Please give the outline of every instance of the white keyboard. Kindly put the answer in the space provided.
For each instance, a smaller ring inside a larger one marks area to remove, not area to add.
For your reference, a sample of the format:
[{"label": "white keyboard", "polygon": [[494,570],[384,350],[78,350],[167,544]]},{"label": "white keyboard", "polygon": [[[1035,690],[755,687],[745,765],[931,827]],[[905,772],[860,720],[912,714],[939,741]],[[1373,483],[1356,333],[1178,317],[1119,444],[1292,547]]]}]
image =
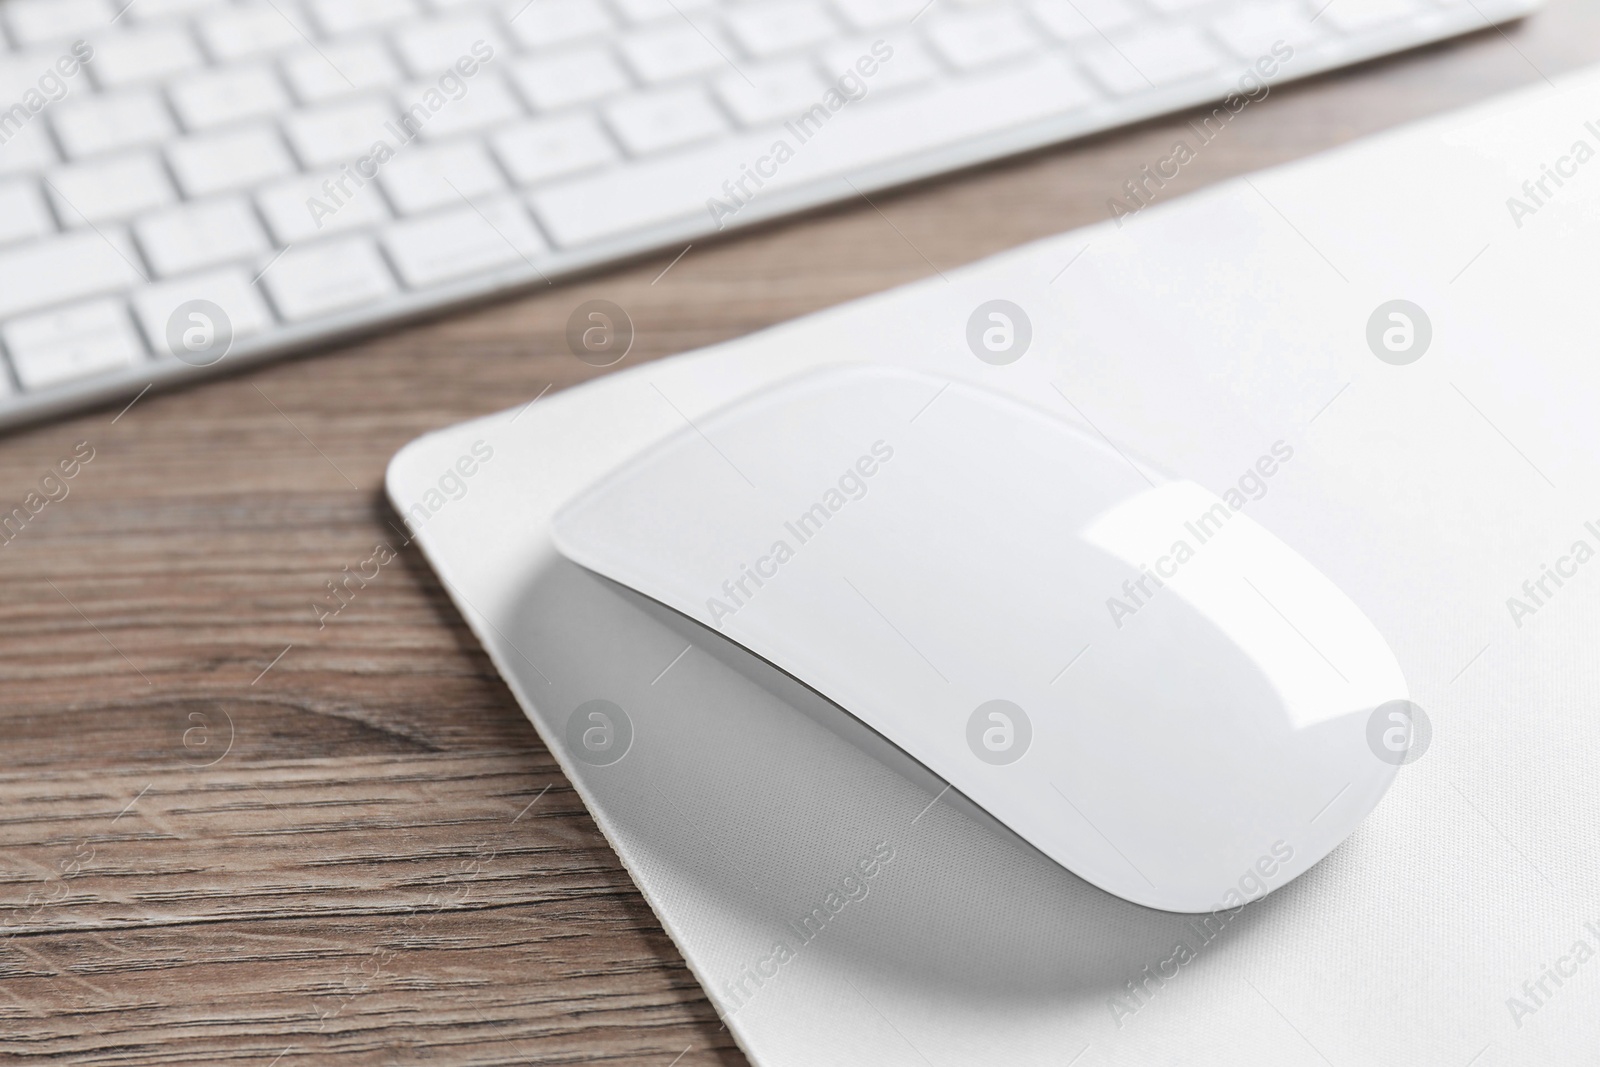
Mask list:
[{"label": "white keyboard", "polygon": [[1244,92],[1524,15],[1534,0],[480,0],[0,0],[0,425],[12,424],[309,345],[804,208]]}]

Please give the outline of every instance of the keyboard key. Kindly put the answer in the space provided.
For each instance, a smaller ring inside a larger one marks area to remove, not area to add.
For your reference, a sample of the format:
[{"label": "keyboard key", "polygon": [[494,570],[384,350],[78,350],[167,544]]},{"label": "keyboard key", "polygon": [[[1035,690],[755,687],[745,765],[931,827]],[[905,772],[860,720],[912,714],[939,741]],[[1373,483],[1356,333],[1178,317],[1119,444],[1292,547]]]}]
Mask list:
[{"label": "keyboard key", "polygon": [[135,223],[134,231],[147,261],[157,275],[169,277],[268,253],[270,245],[250,205],[240,197],[179,205],[144,216]]},{"label": "keyboard key", "polygon": [[10,321],[1,332],[22,386],[29,391],[45,389],[71,381],[116,371],[144,360],[145,353],[121,300],[102,299]]},{"label": "keyboard key", "polygon": [[606,119],[625,147],[633,154],[641,155],[687,144],[713,136],[726,130],[727,124],[711,103],[705,92],[697,87],[685,88],[638,95],[620,100],[605,108]]},{"label": "keyboard key", "polygon": [[1130,93],[1164,86],[1214,71],[1223,63],[1223,56],[1192,27],[1180,26],[1146,31],[1119,40],[1115,48],[1105,45],[1084,48],[1080,54],[1085,66],[1106,88],[1115,93]]},{"label": "keyboard key", "polygon": [[1417,10],[1417,5],[1410,0],[1333,0],[1326,8],[1323,16],[1334,29],[1347,33],[1360,33],[1408,17]]},{"label": "keyboard key", "polygon": [[288,250],[267,270],[262,280],[279,312],[285,320],[295,323],[376,302],[395,293],[398,288],[370,239],[359,237]]},{"label": "keyboard key", "polygon": [[554,110],[576,104],[588,103],[625,92],[631,87],[631,80],[608,51],[598,48],[585,48],[556,52],[549,55],[518,60],[510,67],[513,81],[531,105],[543,110]]},{"label": "keyboard key", "polygon": [[0,246],[45,235],[54,231],[55,225],[36,181],[29,179],[0,180]]},{"label": "keyboard key", "polygon": [[1149,75],[1132,63],[1114,47],[1099,40],[1086,44],[1077,54],[1084,65],[1104,88],[1116,95],[1126,95],[1157,88],[1158,84],[1153,76]]},{"label": "keyboard key", "polygon": [[304,166],[313,168],[349,163],[366,154],[378,140],[391,141],[396,137],[385,125],[395,119],[395,109],[382,99],[368,99],[297,112],[290,116],[284,124],[286,136]]},{"label": "keyboard key", "polygon": [[292,53],[283,60],[285,72],[296,95],[303,102],[313,104],[399,84],[402,72],[389,54],[376,40],[323,45],[320,50],[306,49]]},{"label": "keyboard key", "polygon": [[[19,53],[6,53],[3,38],[0,38],[0,113],[7,116],[6,126],[0,132],[11,133],[19,122],[27,124],[26,107],[20,115],[11,109],[30,91],[41,94],[51,86],[40,86],[40,79],[49,72],[59,75],[56,65],[59,59],[67,58],[69,68],[79,60],[65,47]],[[82,95],[93,91],[79,68],[66,82],[68,95]],[[4,0],[0,0],[0,11],[4,11]],[[55,89],[53,95],[60,95],[60,89]]]},{"label": "keyboard key", "polygon": [[505,189],[505,183],[484,147],[476,141],[466,141],[438,147],[412,150],[396,156],[381,172],[380,182],[397,212],[409,215],[448,205],[460,205],[462,196],[473,197]]},{"label": "keyboard key", "polygon": [[322,174],[294,178],[267,188],[257,194],[256,201],[276,240],[283,245],[322,236],[368,227],[386,220],[389,214],[378,191],[369,182],[358,188],[350,172],[339,174]]},{"label": "keyboard key", "polygon": [[590,170],[611,162],[618,157],[617,149],[595,121],[586,114],[527,121],[492,136],[491,143],[497,157],[515,182],[525,186],[549,179]]},{"label": "keyboard key", "polygon": [[95,51],[93,60],[86,65],[98,85],[107,90],[157,81],[202,66],[203,60],[198,47],[185,29],[176,25],[140,29],[129,32],[102,36],[92,41]]},{"label": "keyboard key", "polygon": [[710,25],[699,28],[684,24],[680,23],[633,33],[621,42],[624,57],[635,72],[646,82],[663,82],[726,68],[731,47]]},{"label": "keyboard key", "polygon": [[178,307],[192,300],[207,300],[223,310],[235,341],[267,329],[275,322],[258,289],[251,285],[249,274],[238,267],[185,277],[141,288],[133,298],[135,315],[151,348],[160,356],[177,355],[167,337],[167,324]]},{"label": "keyboard key", "polygon": [[147,152],[106,158],[55,169],[47,177],[57,214],[68,228],[128,218],[140,212],[172,202],[176,195],[157,157]]},{"label": "keyboard key", "polygon": [[781,53],[813,47],[837,36],[837,24],[824,8],[811,0],[767,0],[767,2],[736,7],[726,15],[726,22],[735,39],[751,54],[759,58],[771,57]]},{"label": "keyboard key", "polygon": [[1321,33],[1318,25],[1311,22],[1311,14],[1298,0],[1278,0],[1278,2],[1241,4],[1211,23],[1212,32],[1237,56],[1251,61],[1270,54],[1274,43],[1282,41],[1298,49],[1313,43]]},{"label": "keyboard key", "polygon": [[496,74],[481,72],[468,83],[460,96],[445,96],[443,105],[436,111],[427,111],[427,103],[438,90],[433,85],[420,85],[400,97],[403,121],[409,129],[419,129],[424,138],[434,140],[494,126],[502,126],[523,114],[521,105],[501,78]]},{"label": "keyboard key", "polygon": [[0,251],[0,318],[94,295],[124,290],[146,279],[135,265],[138,257],[124,231],[107,226],[100,231],[80,230]]},{"label": "keyboard key", "polygon": [[138,0],[137,4],[128,9],[126,17],[141,22],[156,22],[176,16],[193,14],[227,4],[231,0]]},{"label": "keyboard key", "polygon": [[394,40],[405,67],[416,77],[434,79],[463,58],[485,62],[507,51],[501,36],[492,23],[483,15],[462,15],[408,24],[397,31]]},{"label": "keyboard key", "polygon": [[24,47],[93,36],[96,44],[110,27],[117,10],[109,0],[12,0],[0,8],[14,40]]},{"label": "keyboard key", "polygon": [[172,138],[176,131],[166,108],[154,90],[135,90],[126,92],[64,100],[50,111],[58,137],[67,154],[74,159],[153,143]]},{"label": "keyboard key", "polygon": [[527,49],[544,49],[606,34],[615,24],[597,0],[534,0],[530,4],[518,1],[519,13],[513,9],[509,25],[515,39]]},{"label": "keyboard key", "polygon": [[23,127],[0,147],[0,175],[40,171],[57,161],[57,155],[45,129],[45,124],[37,121],[27,126]]},{"label": "keyboard key", "polygon": [[260,56],[311,40],[311,29],[303,13],[287,0],[272,0],[263,3],[229,7],[204,16],[199,23],[201,35],[212,55],[221,61],[233,61]]},{"label": "keyboard key", "polygon": [[[824,69],[836,77],[846,71],[854,70],[860,75],[863,59],[870,60],[866,69],[875,71],[864,79],[871,95],[921,84],[943,75],[943,68],[927,49],[915,39],[903,38],[889,41],[863,39],[843,42],[825,49],[822,54]],[[881,58],[886,51],[889,58]]]},{"label": "keyboard key", "polygon": [[394,23],[421,15],[420,9],[414,0],[313,0],[311,10],[324,33],[333,36]]},{"label": "keyboard key", "polygon": [[169,94],[181,120],[189,130],[204,130],[252,118],[266,117],[288,110],[291,105],[287,94],[270,67],[255,65],[210,70],[179,80],[170,87]]},{"label": "keyboard key", "polygon": [[1036,0],[1031,6],[1035,17],[1049,33],[1061,40],[1070,43],[1088,39],[1098,39],[1101,34],[1114,32],[1132,24],[1136,17],[1134,10],[1122,0]]},{"label": "keyboard key", "polygon": [[474,207],[464,205],[457,209],[396,224],[386,231],[382,240],[404,283],[413,288],[423,288],[504,268],[523,266],[548,249],[521,204],[501,199]]},{"label": "keyboard key", "polygon": [[640,24],[661,20],[676,19],[715,8],[717,0],[614,0],[616,5],[630,22]]},{"label": "keyboard key", "polygon": [[1041,47],[1043,42],[1025,22],[1017,11],[1006,8],[962,12],[940,18],[929,27],[927,34],[937,50],[955,67],[967,69],[1023,56]]},{"label": "keyboard key", "polygon": [[168,147],[167,156],[180,185],[188,197],[197,197],[252,187],[295,171],[296,167],[276,131],[270,127],[258,126],[176,141]]},{"label": "keyboard key", "polygon": [[886,26],[905,26],[922,10],[930,5],[930,0],[834,0],[835,6],[851,26],[862,30],[873,29]]},{"label": "keyboard key", "polygon": [[715,80],[715,91],[724,104],[743,125],[766,124],[796,115],[814,105],[828,89],[809,61],[794,60],[786,62],[745,68],[748,81],[737,72],[730,71]]},{"label": "keyboard key", "polygon": [[[980,73],[927,90],[853,105],[825,119],[828,137],[803,146],[767,180],[766,191],[790,188],[957,143],[966,138],[1049,117],[1094,102],[1097,94],[1081,81],[1064,58],[1052,56]],[[615,168],[600,174],[564,181],[531,195],[536,214],[558,247],[572,247],[628,233],[646,226],[704,215],[709,193],[767,157],[776,138],[797,148],[795,135],[784,126],[712,144],[699,150]]]}]

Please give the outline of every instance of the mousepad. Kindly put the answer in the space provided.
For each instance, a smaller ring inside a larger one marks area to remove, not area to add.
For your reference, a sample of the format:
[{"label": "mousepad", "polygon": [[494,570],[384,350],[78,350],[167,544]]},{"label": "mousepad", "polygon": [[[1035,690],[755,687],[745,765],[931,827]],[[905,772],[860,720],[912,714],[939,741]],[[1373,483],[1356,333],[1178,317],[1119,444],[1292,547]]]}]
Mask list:
[{"label": "mousepad", "polygon": [[[451,595],[752,1062],[763,1065],[1440,1064],[1585,1063],[1600,1044],[1599,785],[1589,765],[1600,744],[1599,666],[1600,534],[1600,373],[1588,320],[1600,208],[1600,78],[1588,73],[1058,237],[724,345],[637,368],[420,438],[394,458],[387,491]],[[1157,912],[1112,897],[1054,864],[854,719],[718,635],[560,558],[549,541],[549,516],[599,476],[702,415],[759,387],[825,363],[890,363],[1012,394],[1236,503],[1334,580],[1384,633],[1423,712],[1392,790],[1342,847],[1278,892],[1269,875],[1241,870],[1239,904],[1200,917]]]}]

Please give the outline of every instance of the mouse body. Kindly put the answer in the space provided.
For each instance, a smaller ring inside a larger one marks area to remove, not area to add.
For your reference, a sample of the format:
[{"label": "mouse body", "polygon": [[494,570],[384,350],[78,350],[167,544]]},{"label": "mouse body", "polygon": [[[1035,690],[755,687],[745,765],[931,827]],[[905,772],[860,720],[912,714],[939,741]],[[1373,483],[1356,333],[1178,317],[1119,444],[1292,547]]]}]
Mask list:
[{"label": "mouse body", "polygon": [[818,370],[741,399],[632,459],[568,503],[553,519],[554,544],[563,555],[715,630],[807,684],[886,737],[1057,863],[1116,896],[1161,910],[1198,913],[1239,906],[1287,883],[1337,846],[1382,797],[1397,769],[1368,746],[1368,720],[1379,706],[1407,698],[1405,680],[1386,642],[1358,607],[1313,566],[1244,513],[1193,482],[1164,477],[1054,415],[999,393],[894,367],[849,365]]}]

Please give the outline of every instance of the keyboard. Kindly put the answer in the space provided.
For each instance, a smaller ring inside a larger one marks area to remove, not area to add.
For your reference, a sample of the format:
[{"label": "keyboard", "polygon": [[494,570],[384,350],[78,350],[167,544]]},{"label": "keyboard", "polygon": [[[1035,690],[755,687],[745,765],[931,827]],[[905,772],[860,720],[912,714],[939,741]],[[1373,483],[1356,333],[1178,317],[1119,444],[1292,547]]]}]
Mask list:
[{"label": "keyboard", "polygon": [[[1194,124],[1197,145],[1264,98],[1272,85],[1527,14],[1534,0],[0,0],[0,426],[15,425],[329,342],[655,250],[674,250],[723,231],[1206,102],[1217,106]],[[1142,172],[1107,194],[1111,213],[1136,212],[1160,182]]]}]

